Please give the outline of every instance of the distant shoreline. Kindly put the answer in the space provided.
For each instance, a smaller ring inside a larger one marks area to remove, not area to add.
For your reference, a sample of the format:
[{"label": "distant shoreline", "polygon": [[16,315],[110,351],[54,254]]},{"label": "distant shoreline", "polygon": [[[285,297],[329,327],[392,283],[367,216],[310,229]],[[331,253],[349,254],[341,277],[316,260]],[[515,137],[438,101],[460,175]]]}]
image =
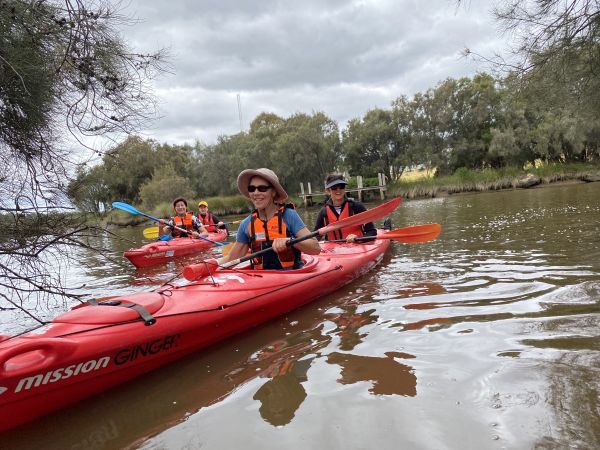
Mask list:
[{"label": "distant shoreline", "polygon": [[525,171],[516,169],[505,170],[470,171],[465,169],[450,176],[426,179],[409,182],[399,182],[390,185],[387,191],[387,197],[395,197],[399,196],[406,199],[420,199],[446,197],[458,194],[508,190],[515,189],[529,189],[556,186],[578,184],[600,181],[600,166],[583,164],[565,167],[559,166],[553,166]]}]

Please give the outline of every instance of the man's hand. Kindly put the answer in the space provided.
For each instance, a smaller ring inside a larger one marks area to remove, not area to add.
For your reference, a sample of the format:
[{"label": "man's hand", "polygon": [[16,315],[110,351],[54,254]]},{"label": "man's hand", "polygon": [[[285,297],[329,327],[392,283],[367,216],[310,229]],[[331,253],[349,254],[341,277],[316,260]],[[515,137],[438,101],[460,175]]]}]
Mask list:
[{"label": "man's hand", "polygon": [[349,243],[354,243],[357,237],[355,234],[349,234],[346,238],[346,242]]}]

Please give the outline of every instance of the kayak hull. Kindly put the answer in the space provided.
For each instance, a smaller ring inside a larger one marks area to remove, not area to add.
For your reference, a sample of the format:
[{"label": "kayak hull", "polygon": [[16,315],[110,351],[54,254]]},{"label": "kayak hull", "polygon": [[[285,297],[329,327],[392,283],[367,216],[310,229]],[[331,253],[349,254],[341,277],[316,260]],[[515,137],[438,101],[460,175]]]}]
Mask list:
[{"label": "kayak hull", "polygon": [[170,286],[151,292],[113,298],[98,305],[82,305],[57,317],[51,323],[25,335],[0,342],[0,431],[7,430],[106,390],[205,347],[290,311],[336,290],[372,269],[382,258],[389,245],[389,240],[378,240],[368,244],[322,244],[322,254],[315,256],[304,256],[305,266],[299,270],[287,271],[217,270],[214,275],[182,286]]},{"label": "kayak hull", "polygon": [[[124,255],[135,267],[140,268],[165,263],[177,257],[201,252],[214,246],[211,242],[202,239],[186,238],[174,238],[168,241],[158,241],[148,244],[136,249],[130,249],[124,252]],[[221,242],[226,240],[228,236],[228,231],[223,229],[214,233],[210,233],[206,238],[216,242]]]}]

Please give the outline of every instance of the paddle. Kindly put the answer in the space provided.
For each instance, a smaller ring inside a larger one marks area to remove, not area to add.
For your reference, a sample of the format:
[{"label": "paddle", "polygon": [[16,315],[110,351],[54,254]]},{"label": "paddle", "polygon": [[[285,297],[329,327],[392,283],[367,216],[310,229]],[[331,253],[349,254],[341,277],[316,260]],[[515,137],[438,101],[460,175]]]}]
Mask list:
[{"label": "paddle", "polygon": [[[395,229],[376,236],[369,236],[357,237],[354,241],[368,241],[376,239],[387,239],[407,243],[420,243],[432,241],[441,233],[441,225],[437,224],[424,224],[422,225],[410,226],[408,227]],[[323,241],[326,242],[341,243],[346,242],[345,238],[340,240]]]},{"label": "paddle", "polygon": [[[307,234],[301,237],[288,240],[286,246],[291,246],[299,242],[318,236],[322,236],[330,232],[341,228],[353,226],[371,222],[387,215],[396,209],[401,202],[401,198],[395,198],[381,205],[358,214],[350,216],[330,224],[315,231]],[[186,279],[192,281],[198,278],[198,273],[203,273],[206,268],[206,262],[193,265],[189,265],[184,268],[183,274]],[[228,268],[249,260],[273,250],[271,247],[264,249],[220,265],[221,268]]]},{"label": "paddle", "polygon": [[[354,240],[359,242],[364,241],[387,239],[407,243],[422,243],[431,241],[437,238],[441,231],[441,226],[438,224],[425,224],[395,229],[374,237],[371,236],[359,237]],[[226,256],[231,250],[234,244],[234,242],[220,248],[223,256]],[[339,240],[320,241],[322,243],[326,242],[337,243],[343,243],[348,242],[344,239]]]},{"label": "paddle", "polygon": [[[139,211],[133,206],[123,202],[113,202],[112,205],[113,207],[130,213],[136,215],[140,215],[148,218],[154,221],[161,223],[165,223],[165,221],[156,217],[147,214]],[[199,238],[212,243],[215,245],[220,246],[226,245],[226,244],[219,242],[214,241],[209,239],[202,236],[197,236]],[[182,228],[173,225],[173,228],[185,233],[188,233],[188,231]]]}]

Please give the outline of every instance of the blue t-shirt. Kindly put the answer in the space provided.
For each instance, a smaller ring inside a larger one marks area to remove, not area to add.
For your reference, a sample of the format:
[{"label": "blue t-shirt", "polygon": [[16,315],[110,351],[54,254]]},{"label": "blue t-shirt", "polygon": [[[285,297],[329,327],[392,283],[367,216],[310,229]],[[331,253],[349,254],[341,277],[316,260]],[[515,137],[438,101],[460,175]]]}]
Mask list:
[{"label": "blue t-shirt", "polygon": [[[283,220],[287,228],[292,235],[292,237],[296,237],[296,233],[306,226],[296,211],[287,207],[283,213]],[[236,241],[245,244],[250,245],[250,236],[248,230],[252,215],[251,215],[242,220],[237,231]]]}]

